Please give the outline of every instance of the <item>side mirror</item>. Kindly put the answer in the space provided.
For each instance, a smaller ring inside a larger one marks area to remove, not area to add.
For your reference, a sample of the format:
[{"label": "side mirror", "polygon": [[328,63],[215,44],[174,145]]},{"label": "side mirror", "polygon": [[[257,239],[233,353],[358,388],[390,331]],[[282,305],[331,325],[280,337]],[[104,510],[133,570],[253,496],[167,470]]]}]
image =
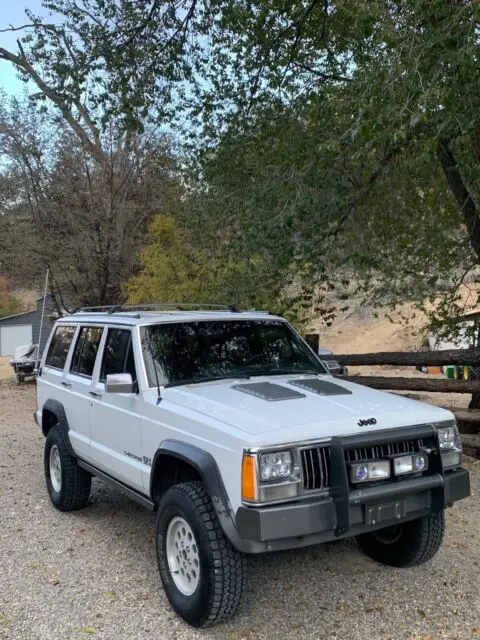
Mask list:
[{"label": "side mirror", "polygon": [[108,393],[133,393],[133,382],[131,374],[127,373],[122,373],[120,374],[109,374],[106,376],[105,391]]}]

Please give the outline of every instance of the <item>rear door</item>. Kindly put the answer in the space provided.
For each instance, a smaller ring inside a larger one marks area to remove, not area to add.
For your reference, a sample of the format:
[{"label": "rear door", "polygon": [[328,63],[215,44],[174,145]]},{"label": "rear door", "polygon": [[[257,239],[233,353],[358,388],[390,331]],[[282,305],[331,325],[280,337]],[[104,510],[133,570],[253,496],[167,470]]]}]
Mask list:
[{"label": "rear door", "polygon": [[[146,468],[148,461],[143,459],[141,434],[143,401],[142,396],[138,393],[137,372],[132,339],[132,332],[130,328],[109,327],[104,342],[103,355],[94,386],[90,412],[91,436],[91,453],[94,465],[137,490],[143,490],[142,473]],[[106,393],[105,388],[106,375],[121,373],[130,373],[135,384],[133,393]]]},{"label": "rear door", "polygon": [[95,369],[99,347],[104,327],[98,326],[80,326],[75,337],[75,347],[67,365],[68,371],[65,379],[62,383],[68,391],[68,401],[64,405],[69,426],[70,439],[75,450],[82,458],[91,459],[90,444],[91,437],[90,420],[90,408],[93,376]]},{"label": "rear door", "polygon": [[65,407],[67,406],[69,400],[68,385],[66,378],[66,367],[70,350],[77,330],[76,325],[57,325],[53,331],[43,361],[37,381],[37,388],[39,407],[43,407],[44,403],[49,399],[57,401]]}]

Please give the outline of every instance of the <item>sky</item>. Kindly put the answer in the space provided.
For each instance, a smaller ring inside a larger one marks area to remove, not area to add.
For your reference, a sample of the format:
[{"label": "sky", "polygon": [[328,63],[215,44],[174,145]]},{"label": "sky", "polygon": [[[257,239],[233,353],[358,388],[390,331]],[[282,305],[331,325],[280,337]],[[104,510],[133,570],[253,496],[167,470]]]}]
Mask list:
[{"label": "sky", "polygon": [[[27,20],[24,12],[26,7],[30,8],[37,15],[45,15],[45,11],[41,6],[41,0],[0,0],[0,29],[8,28],[11,24],[14,26],[20,26],[26,23]],[[9,94],[14,94],[23,91],[25,86],[23,82],[16,77],[16,73],[12,65],[6,61],[0,59],[0,88]],[[18,33],[7,32],[5,33],[0,33],[0,47],[15,51]]]}]

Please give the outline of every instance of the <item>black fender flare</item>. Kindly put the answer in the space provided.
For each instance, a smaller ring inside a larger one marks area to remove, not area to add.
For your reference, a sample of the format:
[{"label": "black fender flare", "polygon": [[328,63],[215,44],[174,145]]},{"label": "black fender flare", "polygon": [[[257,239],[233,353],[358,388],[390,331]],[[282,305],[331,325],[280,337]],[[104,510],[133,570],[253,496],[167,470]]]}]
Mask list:
[{"label": "black fender flare", "polygon": [[221,526],[226,536],[235,548],[241,548],[242,544],[235,525],[235,517],[217,463],[211,454],[193,445],[172,439],[167,439],[162,442],[156,452],[152,464],[152,471],[150,481],[150,495],[153,499],[154,492],[155,474],[156,466],[163,455],[177,458],[191,465],[199,474],[206,487]]},{"label": "black fender flare", "polygon": [[46,426],[43,420],[43,412],[46,410],[54,414],[57,418],[59,426],[65,431],[67,445],[70,455],[75,459],[77,457],[70,442],[69,435],[69,427],[68,422],[63,404],[57,400],[48,398],[42,407],[42,423],[41,428],[45,437],[47,435]]}]

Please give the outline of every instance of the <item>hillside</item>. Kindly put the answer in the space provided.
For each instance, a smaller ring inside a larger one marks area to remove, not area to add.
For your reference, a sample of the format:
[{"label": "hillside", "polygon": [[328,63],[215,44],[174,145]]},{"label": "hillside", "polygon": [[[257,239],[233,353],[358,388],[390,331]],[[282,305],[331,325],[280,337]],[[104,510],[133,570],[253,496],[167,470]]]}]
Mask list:
[{"label": "hillside", "polygon": [[[404,351],[420,349],[425,340],[427,319],[425,315],[414,308],[412,304],[405,304],[394,312],[381,311],[374,315],[373,309],[363,306],[351,299],[350,304],[351,310],[338,317],[330,328],[324,329],[320,320],[314,321],[312,325],[313,330],[320,333],[320,343],[326,347],[337,353],[357,353],[387,351]],[[477,307],[480,290],[480,284],[471,282],[462,286],[459,291],[459,300],[465,312]],[[402,317],[408,317],[408,325],[402,321]],[[389,319],[389,314],[393,320]]]}]

